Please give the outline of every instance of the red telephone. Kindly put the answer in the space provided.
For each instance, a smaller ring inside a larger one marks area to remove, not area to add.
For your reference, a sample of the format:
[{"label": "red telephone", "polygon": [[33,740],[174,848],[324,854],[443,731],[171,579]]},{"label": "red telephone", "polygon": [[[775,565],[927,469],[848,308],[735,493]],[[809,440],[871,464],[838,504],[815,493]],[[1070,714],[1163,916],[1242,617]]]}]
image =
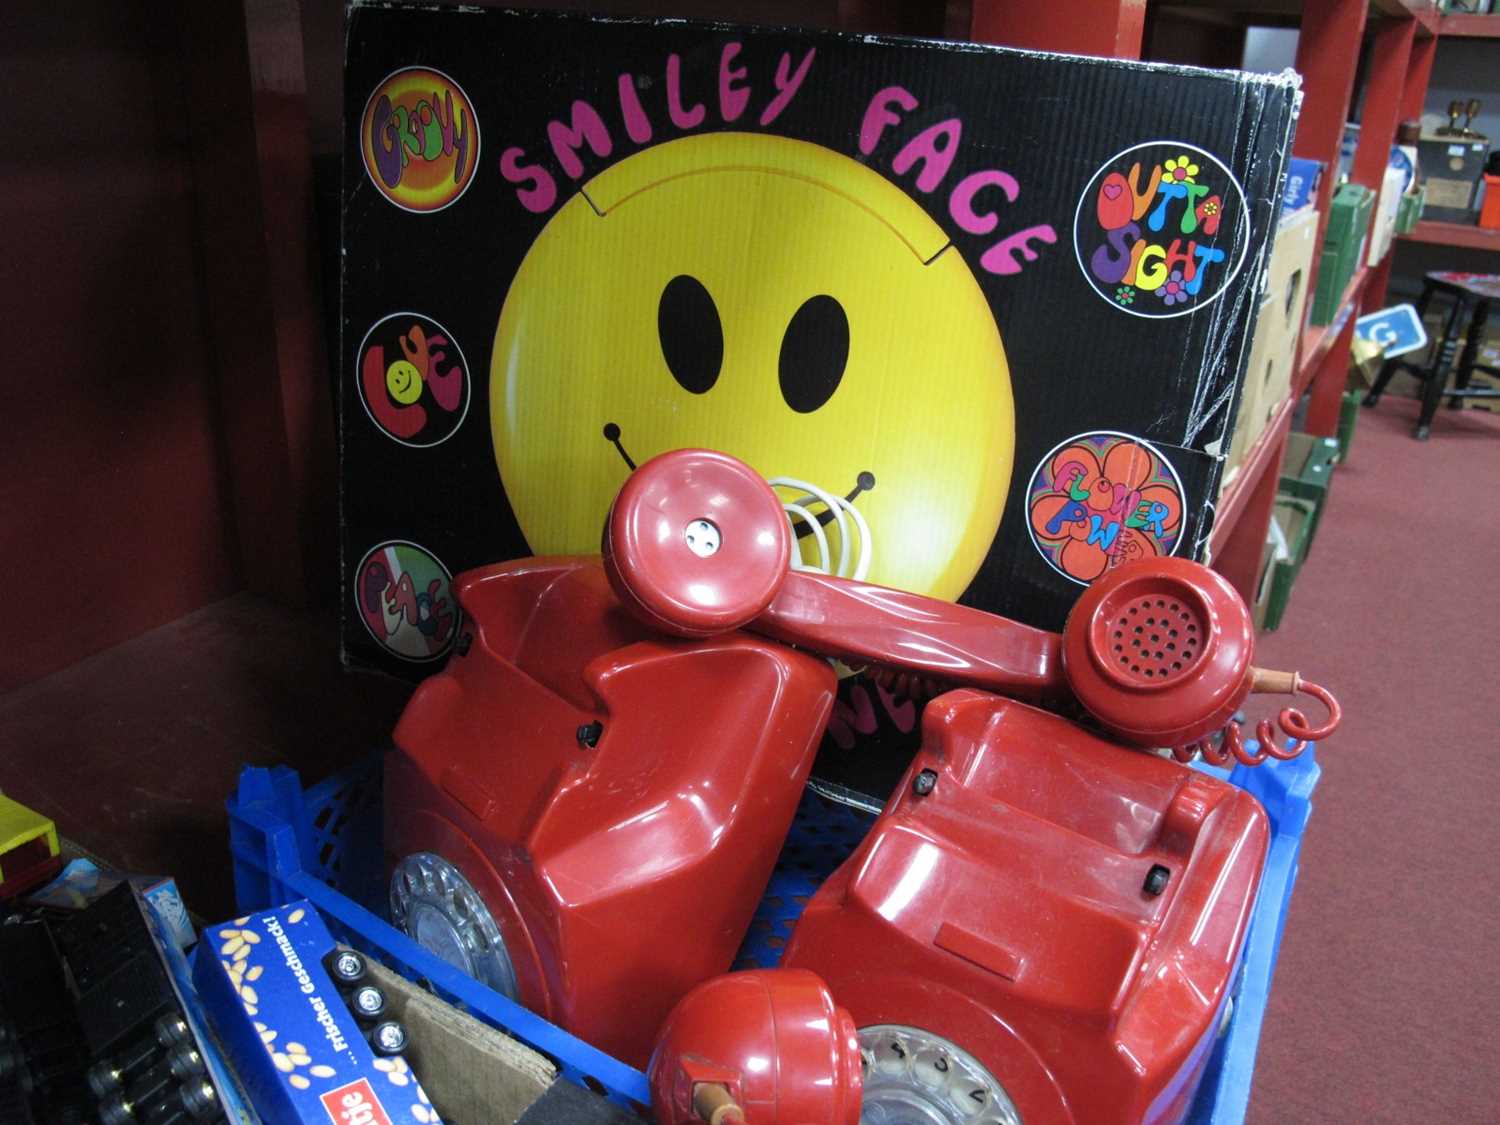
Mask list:
[{"label": "red telephone", "polygon": [[[1175,748],[1181,761],[1198,751],[1221,762],[1231,754],[1248,764],[1295,756],[1309,740],[1328,737],[1341,719],[1337,703],[1327,691],[1292,674],[1252,668],[1253,624],[1245,604],[1223,578],[1197,563],[1169,557],[1132,562],[1110,572],[1078,599],[1062,637],[935,599],[790,567],[791,536],[777,496],[751,468],[723,453],[682,449],[647,462],[627,480],[609,514],[603,547],[606,571],[620,599],[648,624],[681,636],[700,638],[741,628],[856,664],[890,665],[956,686],[971,686],[1038,702],[1075,699],[1112,735],[1135,746]],[[1252,691],[1304,692],[1324,702],[1330,718],[1315,729],[1295,707],[1280,712],[1280,726],[1298,742],[1284,750],[1268,720],[1258,725],[1259,755],[1248,753],[1230,719]],[[1207,738],[1223,728],[1225,738],[1217,748]]]},{"label": "red telephone", "polygon": [[[987,693],[961,688],[932,701],[924,710],[922,746],[883,812],[852,854],[821,884],[798,918],[776,973],[731,974],[697,987],[663,1028],[651,1068],[654,1106],[666,1125],[713,1119],[702,1108],[754,1102],[748,1125],[797,1125],[839,1117],[790,1112],[812,1095],[859,1091],[864,1125],[1137,1125],[1169,1125],[1186,1115],[1225,1017],[1268,846],[1267,815],[1246,790],[1153,754],[1131,754],[1055,715]],[[742,1060],[788,1058],[774,1018],[773,980],[734,982],[791,974],[782,1008],[791,1009],[817,979],[857,1028],[860,1082],[838,1061],[844,1021],[802,1021],[822,1034],[802,1037],[789,1064],[753,1069]]]},{"label": "red telephone", "polygon": [[863,1096],[868,1121],[964,1122],[979,1125],[1175,1125],[1185,1117],[1225,1019],[1269,844],[1267,816],[1255,798],[1241,788],[1154,754],[1133,753],[1040,709],[978,691],[957,689],[924,708],[922,746],[883,812],[852,854],[818,888],[796,922],[780,968],[815,972],[855,1020],[866,1065]]},{"label": "red telephone", "polygon": [[[1082,596],[1062,637],[918,595],[789,569],[793,543],[778,499],[748,466],[720,453],[687,449],[653,459],[631,475],[610,511],[602,559],[528,559],[465,573],[454,584],[467,629],[446,668],[419,687],[396,729],[384,787],[392,918],[426,948],[619,1058],[644,1066],[655,1034],[679,998],[730,967],[783,843],[831,710],[836,678],[822,653],[1045,703],[1080,702],[1108,732],[1132,744],[1250,758],[1231,725],[1216,749],[1208,740],[1253,689],[1303,690],[1327,702],[1331,718],[1315,731],[1295,709],[1282,711],[1282,729],[1299,737],[1324,737],[1338,723],[1338,706],[1321,688],[1251,668],[1249,615],[1230,587],[1198,564],[1171,559],[1120,566]],[[1231,787],[1151,755],[1127,754],[1058,716],[971,690],[964,714],[990,713],[989,738],[1011,733],[1042,755],[1024,823],[1067,823],[1040,854],[1063,870],[1134,879],[1132,852],[1094,856],[1087,843],[1171,832],[1150,845],[1192,873],[1228,864],[1235,893],[1193,906],[1212,915],[1226,961],[1207,974],[1209,993],[1225,988],[1263,853],[1265,833],[1226,853],[1226,832],[1250,815]],[[845,901],[825,903],[802,946],[841,1004],[867,1003],[851,959],[822,961],[812,952],[882,937]],[[917,885],[909,879],[886,888],[899,947],[932,950],[943,907],[921,914],[892,906]],[[1118,922],[1084,909],[1075,918],[1115,953],[1125,938]],[[982,755],[950,788],[974,785],[1022,755]],[[950,824],[917,866],[968,847]],[[985,959],[973,923],[948,935],[964,957]],[[978,1045],[943,1055],[961,1074],[981,1073]],[[1128,932],[1157,933],[1163,921],[1143,904]],[[978,873],[1005,862],[976,837]],[[1283,751],[1261,723],[1262,755]],[[1090,768],[1070,773],[1066,760],[1087,753]],[[955,712],[938,700],[928,707],[930,721]],[[924,806],[932,815],[949,806],[947,797]],[[731,1097],[746,1097],[745,1085],[727,1082]],[[1238,811],[1203,820],[1217,806]]]}]

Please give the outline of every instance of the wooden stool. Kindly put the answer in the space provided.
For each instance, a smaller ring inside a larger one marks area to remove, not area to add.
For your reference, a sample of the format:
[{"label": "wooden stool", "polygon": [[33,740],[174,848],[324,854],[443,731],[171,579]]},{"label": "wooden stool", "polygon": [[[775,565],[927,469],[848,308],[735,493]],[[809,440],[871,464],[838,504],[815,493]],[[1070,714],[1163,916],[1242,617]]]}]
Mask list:
[{"label": "wooden stool", "polygon": [[[1477,370],[1500,376],[1500,368],[1478,362],[1479,349],[1483,343],[1491,302],[1500,302],[1500,275],[1437,271],[1426,274],[1423,292],[1417,306],[1418,318],[1424,318],[1434,296],[1440,295],[1452,300],[1441,336],[1429,350],[1429,362],[1424,366],[1401,359],[1386,360],[1363,404],[1374,407],[1397,370],[1407,370],[1424,382],[1421,412],[1413,434],[1417,440],[1426,440],[1440,400],[1445,394],[1450,368],[1455,370],[1454,388],[1448,392],[1451,408],[1460,408],[1464,398],[1500,398],[1500,389],[1469,387],[1473,371]],[[1460,334],[1464,336],[1462,355],[1458,355]],[[1465,316],[1469,320],[1464,332]]]}]

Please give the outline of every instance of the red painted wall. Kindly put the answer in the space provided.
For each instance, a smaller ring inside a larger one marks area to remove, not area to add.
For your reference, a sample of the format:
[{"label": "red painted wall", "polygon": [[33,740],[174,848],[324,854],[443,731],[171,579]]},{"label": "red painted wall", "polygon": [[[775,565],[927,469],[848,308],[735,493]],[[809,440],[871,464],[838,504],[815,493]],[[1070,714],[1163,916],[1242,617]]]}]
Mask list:
[{"label": "red painted wall", "polygon": [[[0,433],[0,589],[9,595],[0,694],[243,587],[294,605],[334,598],[332,366],[325,345],[335,283],[337,143],[340,5],[285,0],[10,0],[0,3],[0,94],[10,125],[0,177],[5,223],[1,251],[5,427]],[[961,0],[944,8],[916,0],[754,0],[597,0],[593,6],[615,11],[682,11],[741,19],[938,33],[944,21],[968,24]],[[543,6],[577,6],[580,0],[537,0]]]},{"label": "red painted wall", "polygon": [[65,4],[12,0],[0,15],[0,100],[11,123],[0,178],[5,220],[0,265],[3,419],[0,441],[0,577],[6,609],[0,692],[234,592],[240,585],[210,357],[197,286],[200,265],[194,240],[194,192],[183,111],[177,36],[170,8],[139,0],[70,0]]}]

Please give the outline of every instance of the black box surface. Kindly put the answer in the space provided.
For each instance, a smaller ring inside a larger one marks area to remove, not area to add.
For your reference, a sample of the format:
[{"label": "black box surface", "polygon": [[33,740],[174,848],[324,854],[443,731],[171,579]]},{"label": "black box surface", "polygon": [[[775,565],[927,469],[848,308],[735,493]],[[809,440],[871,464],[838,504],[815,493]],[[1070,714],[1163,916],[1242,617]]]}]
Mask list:
[{"label": "black box surface", "polygon": [[1418,143],[1419,166],[1427,194],[1423,215],[1429,219],[1470,224],[1477,222],[1476,199],[1491,146],[1488,139],[1481,137],[1423,135]]},{"label": "black box surface", "polygon": [[804,559],[851,573],[864,553],[868,580],[971,604],[1056,629],[1079,591],[1108,567],[1144,553],[1202,556],[1245,355],[1297,100],[1296,79],[877,37],[509,12],[355,4],[347,37],[341,450],[344,651],[349,660],[424,675],[458,633],[450,575],[522,554],[595,553],[608,504],[634,465],[675,447],[717,447],[745,459],[824,525],[799,524]]}]

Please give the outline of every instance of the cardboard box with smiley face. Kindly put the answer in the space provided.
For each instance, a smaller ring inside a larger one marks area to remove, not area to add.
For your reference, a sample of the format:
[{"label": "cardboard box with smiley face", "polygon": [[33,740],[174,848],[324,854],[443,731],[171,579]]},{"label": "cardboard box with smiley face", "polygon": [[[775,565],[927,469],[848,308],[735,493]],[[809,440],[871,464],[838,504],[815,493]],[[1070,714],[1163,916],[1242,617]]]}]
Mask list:
[{"label": "cardboard box with smiley face", "polygon": [[[743,459],[772,481],[788,508],[804,564],[982,607],[1039,626],[1058,629],[1078,592],[1113,565],[1145,554],[1203,555],[1252,327],[1297,96],[1296,79],[1070,57],[960,44],[662,21],[359,4],[350,11],[346,73],[341,489],[346,659],[418,678],[446,655],[461,630],[448,580],[460,570],[521,555],[595,553],[608,505],[634,466],[675,447],[715,447]],[[829,747],[880,737],[915,743],[900,700],[848,683]]]}]

